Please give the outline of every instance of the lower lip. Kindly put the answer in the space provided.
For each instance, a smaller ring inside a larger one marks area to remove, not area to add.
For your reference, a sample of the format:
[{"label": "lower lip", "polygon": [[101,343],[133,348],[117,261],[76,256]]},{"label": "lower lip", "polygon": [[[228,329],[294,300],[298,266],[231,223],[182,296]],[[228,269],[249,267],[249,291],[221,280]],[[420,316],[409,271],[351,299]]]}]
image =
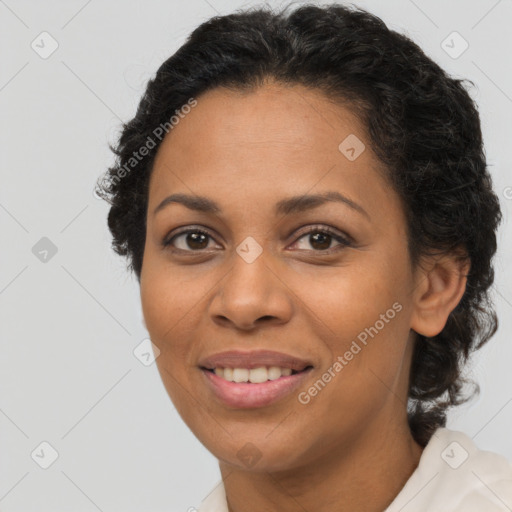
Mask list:
[{"label": "lower lip", "polygon": [[293,392],[302,382],[310,372],[312,368],[306,370],[292,375],[280,377],[274,380],[268,380],[262,383],[237,383],[228,381],[207,370],[202,371],[210,388],[217,397],[226,405],[237,408],[254,408],[267,406],[274,403]]}]

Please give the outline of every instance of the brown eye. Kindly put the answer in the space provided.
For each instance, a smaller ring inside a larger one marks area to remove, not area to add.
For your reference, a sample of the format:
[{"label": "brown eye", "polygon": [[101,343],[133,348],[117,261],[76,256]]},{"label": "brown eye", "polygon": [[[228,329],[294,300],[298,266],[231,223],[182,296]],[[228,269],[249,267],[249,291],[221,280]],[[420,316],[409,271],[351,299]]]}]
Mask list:
[{"label": "brown eye", "polygon": [[315,249],[324,250],[328,249],[330,246],[333,238],[329,235],[324,233],[315,233],[309,235],[309,240],[312,245]]},{"label": "brown eye", "polygon": [[[332,249],[334,251],[341,249],[348,246],[352,246],[351,242],[344,237],[328,227],[314,226],[305,233],[296,241],[294,245],[299,243],[302,239],[306,240],[310,247],[298,248],[309,251],[311,246],[315,252],[328,251]],[[330,247],[333,241],[338,242],[338,246]]]},{"label": "brown eye", "polygon": [[179,250],[192,252],[207,249],[209,240],[212,238],[208,232],[196,228],[194,229],[189,229],[176,234],[169,239],[163,240],[163,246],[166,247],[171,246]]},{"label": "brown eye", "polygon": [[[192,249],[205,249],[208,244],[208,236],[203,233],[187,233],[185,237],[185,241],[188,246]],[[206,241],[206,246],[205,244]]]}]

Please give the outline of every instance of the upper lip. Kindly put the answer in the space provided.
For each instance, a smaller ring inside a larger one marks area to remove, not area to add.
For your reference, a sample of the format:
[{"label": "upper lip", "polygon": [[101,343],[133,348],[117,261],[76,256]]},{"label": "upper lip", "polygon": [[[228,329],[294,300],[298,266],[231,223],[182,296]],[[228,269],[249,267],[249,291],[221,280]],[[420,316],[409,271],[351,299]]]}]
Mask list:
[{"label": "upper lip", "polygon": [[199,362],[199,366],[208,369],[213,369],[218,367],[225,368],[245,368],[250,369],[265,366],[269,367],[274,366],[284,368],[290,368],[296,371],[303,371],[307,366],[312,366],[311,362],[298,357],[274,351],[264,350],[245,351],[239,350],[231,350],[204,357]]}]

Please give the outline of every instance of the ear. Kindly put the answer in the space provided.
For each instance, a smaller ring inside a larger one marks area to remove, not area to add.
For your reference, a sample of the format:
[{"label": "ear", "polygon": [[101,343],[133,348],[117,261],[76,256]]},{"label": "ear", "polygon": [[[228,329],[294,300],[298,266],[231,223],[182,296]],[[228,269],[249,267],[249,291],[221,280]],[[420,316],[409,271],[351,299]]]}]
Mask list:
[{"label": "ear", "polygon": [[456,307],[460,301],[466,289],[467,277],[470,267],[469,258],[465,255],[461,256],[460,251],[439,257],[428,257],[419,264],[415,273],[415,288],[413,292],[413,310],[411,318],[411,329],[418,333],[427,337],[432,337],[440,333],[446,324],[449,315]]}]

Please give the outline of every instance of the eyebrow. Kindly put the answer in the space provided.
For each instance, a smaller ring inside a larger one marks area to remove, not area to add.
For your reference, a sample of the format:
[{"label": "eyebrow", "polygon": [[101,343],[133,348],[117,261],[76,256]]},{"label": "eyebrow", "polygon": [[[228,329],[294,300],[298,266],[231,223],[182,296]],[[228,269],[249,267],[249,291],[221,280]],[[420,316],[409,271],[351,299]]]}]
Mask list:
[{"label": "eyebrow", "polygon": [[[329,202],[338,202],[346,205],[371,220],[369,215],[364,208],[350,199],[335,190],[322,193],[309,195],[295,196],[279,201],[275,206],[275,211],[276,215],[289,215],[310,210],[318,207]],[[205,213],[219,214],[223,211],[218,204],[211,199],[204,196],[192,195],[188,195],[179,193],[168,196],[154,209],[153,216],[170,204],[177,203],[184,205],[188,209]]]}]

